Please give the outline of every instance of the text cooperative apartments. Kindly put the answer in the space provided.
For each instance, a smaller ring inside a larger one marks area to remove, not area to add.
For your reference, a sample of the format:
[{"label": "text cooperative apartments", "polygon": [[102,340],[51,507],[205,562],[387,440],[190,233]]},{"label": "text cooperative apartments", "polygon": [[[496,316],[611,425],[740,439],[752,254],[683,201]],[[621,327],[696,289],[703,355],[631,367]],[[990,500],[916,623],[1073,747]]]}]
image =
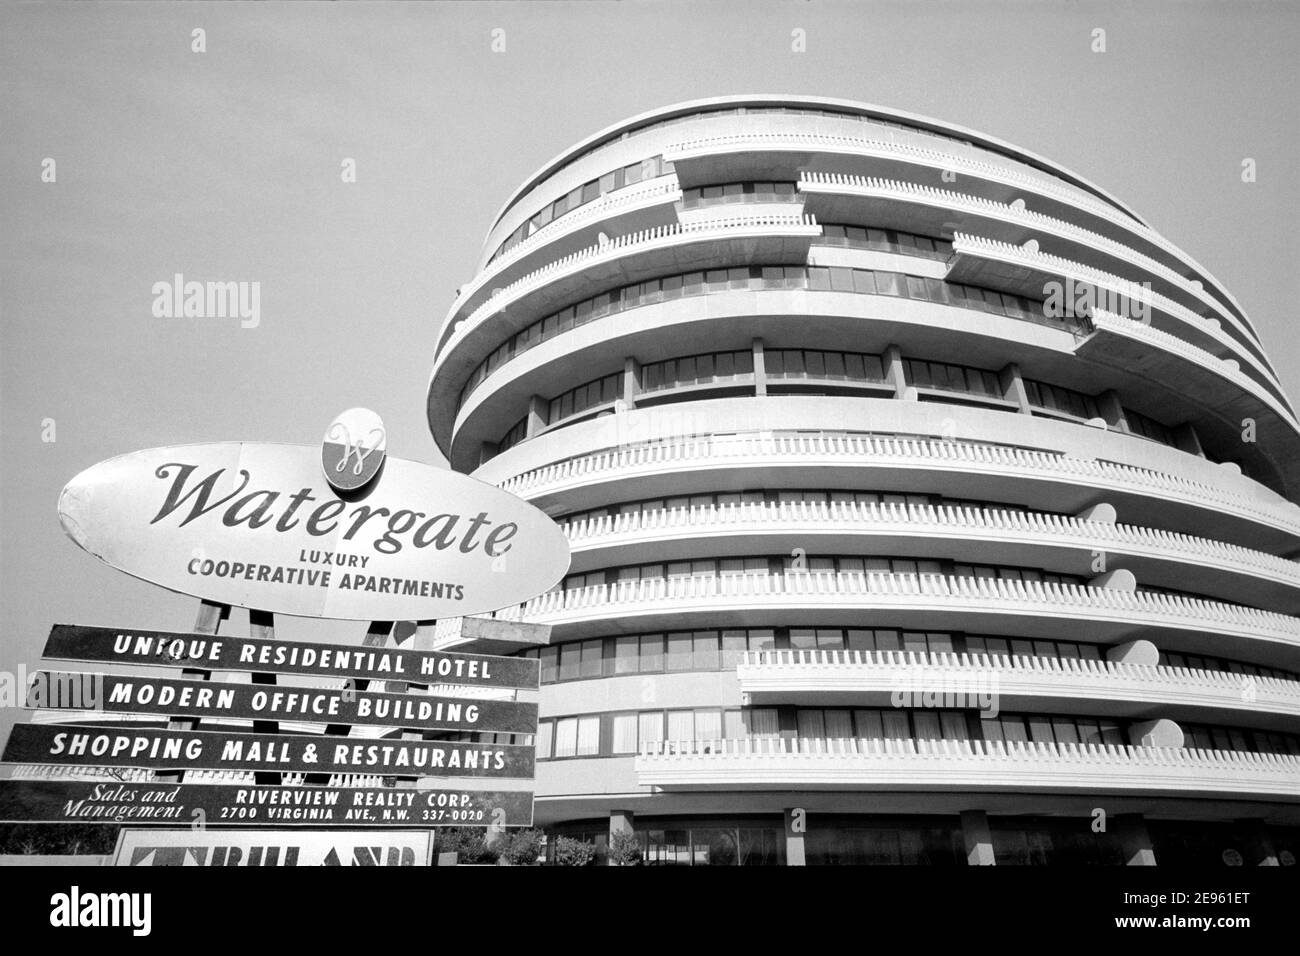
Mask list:
[{"label": "text cooperative apartments", "polygon": [[428,422],[453,467],[514,492],[552,515],[569,534],[574,563],[562,587],[498,615],[552,625],[543,663],[536,820],[550,832],[596,840],[633,830],[649,863],[1292,863],[1300,849],[1300,568],[1289,558],[1300,549],[1300,428],[1249,319],[1211,275],[1105,192],[1052,163],[972,131],[859,103],[805,98],[733,97],[677,105],[618,124],[559,155],[510,196],[489,233],[478,275],[460,290],[439,334],[428,398]]}]

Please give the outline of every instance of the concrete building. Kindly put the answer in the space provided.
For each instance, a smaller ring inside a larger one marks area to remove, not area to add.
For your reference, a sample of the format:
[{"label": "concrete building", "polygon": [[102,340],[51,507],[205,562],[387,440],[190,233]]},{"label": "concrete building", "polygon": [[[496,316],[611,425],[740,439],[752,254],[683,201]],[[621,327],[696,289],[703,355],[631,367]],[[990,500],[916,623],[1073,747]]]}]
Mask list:
[{"label": "concrete building", "polygon": [[563,586],[498,616],[552,625],[542,664],[537,819],[549,832],[605,841],[627,828],[651,863],[1293,863],[1300,846],[1300,507],[1300,425],[1250,322],[1228,290],[1116,198],[1059,165],[979,133],[892,110],[837,100],[753,95],[670,106],[610,127],[556,156],[510,195],[488,231],[478,272],[459,292],[439,331],[428,398],[429,427],[453,467],[514,492],[552,515],[568,531],[574,560]]}]

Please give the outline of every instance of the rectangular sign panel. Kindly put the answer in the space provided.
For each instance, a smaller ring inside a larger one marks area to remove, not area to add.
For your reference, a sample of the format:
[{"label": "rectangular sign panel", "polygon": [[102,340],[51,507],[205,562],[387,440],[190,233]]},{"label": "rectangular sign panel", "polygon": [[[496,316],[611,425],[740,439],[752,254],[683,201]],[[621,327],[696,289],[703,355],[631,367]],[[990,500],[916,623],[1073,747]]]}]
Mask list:
[{"label": "rectangular sign panel", "polygon": [[4,780],[0,782],[0,821],[55,823],[106,822],[140,824],[271,826],[532,826],[534,792],[440,788],[406,788],[163,783],[159,782]]},{"label": "rectangular sign panel", "polygon": [[535,734],[538,708],[535,703],[441,697],[418,694],[369,693],[347,689],[305,688],[85,673],[36,672],[28,689],[27,708],[92,710],[185,717],[218,717],[374,725],[417,729]]},{"label": "rectangular sign panel", "polygon": [[358,679],[399,680],[424,684],[449,683],[481,686],[538,689],[540,663],[535,659],[459,653],[363,647],[146,630],[131,630],[59,624],[53,626],[43,655],[55,660],[183,667],[196,669],[331,676]]},{"label": "rectangular sign panel", "polygon": [[393,774],[409,776],[472,777],[534,777],[535,749],[531,746],[365,738],[316,735],[299,735],[27,724],[14,726],[2,758],[3,762],[19,763],[130,767],[165,770],[192,769]]},{"label": "rectangular sign panel", "polygon": [[251,832],[191,830],[124,829],[120,832],[112,865],[120,866],[430,866],[433,834],[429,831],[255,831]]}]

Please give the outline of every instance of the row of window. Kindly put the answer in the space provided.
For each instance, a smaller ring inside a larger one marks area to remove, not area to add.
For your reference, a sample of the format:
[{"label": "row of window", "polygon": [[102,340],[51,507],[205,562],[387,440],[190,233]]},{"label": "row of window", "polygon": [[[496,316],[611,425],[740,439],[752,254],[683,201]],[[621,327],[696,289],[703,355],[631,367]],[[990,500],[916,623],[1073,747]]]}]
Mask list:
[{"label": "row of window", "polygon": [[[831,381],[861,381],[879,384],[886,381],[883,359],[880,355],[850,352],[803,349],[773,349],[764,350],[764,371],[767,379],[796,379],[809,378]],[[725,384],[743,380],[754,373],[753,350],[736,350],[681,357],[645,365],[642,369],[642,392],[701,384]]]},{"label": "row of window", "polygon": [[803,349],[773,349],[764,349],[764,363],[765,373],[768,378],[811,378],[823,380],[842,380],[884,383],[886,379],[883,357],[875,354]]},{"label": "row of window", "polygon": [[[1035,380],[1023,379],[1029,405],[1036,410],[1083,420],[1103,418],[1097,400],[1092,396],[1073,390]],[[1167,426],[1131,409],[1126,407],[1121,409],[1126,424],[1130,433],[1169,446],[1177,446],[1173,430]]]},{"label": "row of window", "polygon": [[625,502],[561,515],[554,519],[562,525],[587,519],[654,512],[718,508],[746,504],[776,504],[780,503],[822,505],[849,504],[858,506],[891,505],[926,507],[947,507],[985,511],[1028,513],[1030,509],[1019,505],[951,498],[940,495],[908,493],[838,490],[773,489],[674,496]]},{"label": "row of window", "polygon": [[[770,348],[763,352],[765,376],[768,380],[799,379],[864,382],[881,386],[888,380],[882,355],[824,350]],[[642,367],[640,394],[681,387],[736,384],[754,380],[754,355],[750,349],[695,354],[649,363]],[[998,373],[990,370],[944,362],[907,358],[902,361],[905,379],[908,385],[1002,401],[1008,400]],[[619,371],[591,380],[549,400],[544,424],[554,424],[603,406],[611,405],[623,394],[623,371]],[[1023,380],[1031,407],[1084,420],[1099,416],[1095,399],[1079,392],[1033,380]],[[1172,430],[1125,408],[1125,414],[1141,424],[1142,436],[1173,445]],[[516,422],[498,444],[500,451],[521,440]]]},{"label": "row of window", "polygon": [[903,361],[907,383],[917,387],[938,389],[1004,400],[1005,395],[997,373],[987,370],[947,363],[909,359]]},{"label": "row of window", "polygon": [[[892,628],[790,628],[709,629],[597,638],[527,650],[519,656],[540,660],[540,682],[546,683],[642,673],[735,670],[745,652],[780,649],[835,651],[900,651],[925,654],[980,654],[1065,660],[1105,661],[1106,646],[1083,642],[1001,637]],[[1162,665],[1297,681],[1300,675],[1280,669],[1207,656],[1162,652],[1158,661]]]},{"label": "row of window", "polygon": [[[882,355],[821,350],[772,348],[764,351],[765,378],[770,381],[800,379],[824,382],[858,382],[884,386],[887,379]],[[752,350],[734,350],[686,356],[643,365],[640,395],[675,388],[706,385],[723,386],[753,382],[754,360]],[[908,385],[1005,403],[1009,401],[997,372],[950,363],[913,359],[903,359],[904,376]],[[552,424],[614,403],[623,391],[623,372],[615,372],[572,389],[548,402],[546,424]],[[1083,420],[1100,417],[1096,399],[1083,393],[1033,380],[1024,380],[1029,406],[1040,413]],[[1121,409],[1132,433],[1169,446],[1177,446],[1173,430],[1128,408]],[[517,421],[497,443],[500,451],[526,437]]]},{"label": "row of window", "polygon": [[616,169],[576,187],[556,200],[547,204],[538,212],[509,235],[500,245],[489,261],[494,260],[556,219],[599,198],[604,194],[644,180],[652,179],[674,172],[673,164],[658,155]]},{"label": "row of window", "polygon": [[1100,417],[1096,401],[1093,397],[1076,391],[1030,379],[1024,379],[1023,383],[1030,406],[1039,409],[1063,414],[1082,419],[1089,419]]},{"label": "row of window", "polygon": [[626,581],[722,576],[745,574],[778,574],[795,572],[876,573],[935,575],[1062,584],[1083,584],[1084,577],[1028,568],[995,566],[943,560],[886,557],[814,556],[794,554],[740,558],[713,558],[628,565],[567,576],[558,588],[567,590]]},{"label": "row of window", "polygon": [[621,394],[623,386],[623,373],[619,371],[587,382],[552,399],[548,404],[546,423],[552,424],[589,410],[597,406],[614,402]]},{"label": "row of window", "polygon": [[644,305],[685,297],[732,290],[796,289],[886,295],[923,300],[1045,324],[1079,333],[1087,331],[1083,320],[1068,317],[1058,318],[1045,315],[1042,303],[1034,300],[938,279],[885,271],[837,267],[776,266],[744,266],[676,274],[633,284],[582,300],[531,324],[502,343],[470,375],[459,398],[461,403],[483,380],[505,362],[547,340],[599,318]]},{"label": "row of window", "polygon": [[542,683],[629,674],[720,670],[735,670],[746,650],[766,650],[776,647],[776,632],[770,628],[670,632],[598,638],[528,650],[519,656],[539,659]]},{"label": "row of window", "polygon": [[[1141,741],[1132,740],[1126,721],[1071,715],[1001,713],[989,719],[976,711],[890,708],[793,708],[759,707],[739,709],[703,708],[617,712],[564,717],[539,722],[536,743],[538,759],[632,755],[651,744],[668,743],[777,739],[784,734],[803,740],[924,741],[973,741],[1070,745],[1124,745]],[[1194,726],[1184,728],[1185,746],[1209,750],[1300,755],[1300,736],[1259,730]]]},{"label": "row of window", "polygon": [[754,374],[754,360],[752,348],[695,355],[646,364],[641,367],[641,392],[651,392],[668,388],[710,384],[725,384],[747,379]]},{"label": "row of window", "polygon": [[792,182],[735,182],[725,184],[683,189],[682,205],[684,209],[704,207],[713,205],[752,202],[791,202],[796,200],[796,184]]},{"label": "row of window", "polygon": [[1251,730],[1180,724],[1184,737],[1184,746],[1208,750],[1287,754],[1300,754],[1300,736],[1261,730]]},{"label": "row of window", "polygon": [[1300,674],[1281,669],[1210,656],[1161,651],[1159,655],[1159,664],[1166,666],[1266,677],[1292,681],[1300,679]]},{"label": "row of window", "polygon": [[898,231],[841,224],[823,224],[823,236],[827,245],[844,245],[884,252],[901,252],[909,255],[946,260],[953,254],[952,242]]},{"label": "row of window", "polygon": [[[806,865],[915,865],[966,866],[965,836],[959,819],[935,816],[923,817],[840,816],[820,813],[809,815],[803,841]],[[641,847],[643,865],[785,865],[785,839],[780,819],[753,817],[691,821],[638,818],[633,833]],[[1129,857],[1115,828],[1095,832],[1088,819],[993,817],[987,821],[996,865],[1124,865]],[[1158,863],[1163,866],[1223,866],[1231,859],[1254,859],[1249,848],[1260,836],[1250,825],[1146,821]],[[589,823],[561,826],[548,833],[548,861],[554,856],[554,836],[567,836],[596,844],[598,864],[607,860],[609,831]],[[1300,846],[1300,828],[1268,827],[1267,836],[1283,865],[1293,864]]]},{"label": "row of window", "polygon": [[[641,848],[641,865],[658,866],[779,866],[785,863],[785,840],[781,826],[723,825],[684,826],[677,819],[667,826],[639,826],[632,832]],[[547,862],[554,862],[556,837],[569,837],[595,845],[595,865],[604,865],[608,859],[609,828],[595,829],[589,824],[563,826],[548,835],[546,854]]]},{"label": "row of window", "polygon": [[1177,443],[1172,430],[1167,426],[1129,408],[1124,408],[1122,411],[1130,432],[1159,443],[1175,447]]}]

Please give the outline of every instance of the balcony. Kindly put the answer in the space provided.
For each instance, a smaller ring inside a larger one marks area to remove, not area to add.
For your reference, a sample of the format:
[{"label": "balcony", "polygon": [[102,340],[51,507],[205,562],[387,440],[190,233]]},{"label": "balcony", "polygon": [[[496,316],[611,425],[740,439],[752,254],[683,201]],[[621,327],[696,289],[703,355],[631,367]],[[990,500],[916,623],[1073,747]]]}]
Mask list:
[{"label": "balcony", "polygon": [[1019,792],[1104,793],[1208,797],[1243,797],[1300,801],[1300,759],[1296,756],[1093,744],[1070,745],[968,741],[908,741],[777,738],[668,742],[647,745],[634,761],[639,784],[669,790],[713,789],[718,790],[921,790],[936,791],[1011,790]]},{"label": "balcony", "polygon": [[591,507],[605,502],[613,484],[643,482],[649,498],[685,475],[702,474],[700,489],[709,490],[707,475],[727,474],[736,482],[762,479],[768,487],[801,487],[816,468],[819,481],[886,490],[915,487],[919,473],[940,492],[957,496],[983,495],[984,480],[1014,484],[1014,496],[1037,508],[1080,510],[1104,499],[1123,512],[1131,508],[1150,517],[1150,524],[1165,522],[1199,528],[1209,537],[1248,543],[1271,550],[1293,551],[1300,536],[1300,508],[1238,476],[1227,475],[1213,484],[1173,473],[1019,447],[896,435],[844,434],[791,434],[756,432],[743,434],[671,438],[621,445],[511,474],[506,458],[495,460],[475,474],[543,508],[562,500],[570,508],[589,505],[580,496],[589,492]]},{"label": "balcony", "polygon": [[1187,278],[1168,265],[1108,237],[1061,219],[1025,209],[1024,203],[1000,203],[966,193],[897,181],[830,173],[808,172],[801,175],[798,192],[805,197],[805,210],[824,222],[862,223],[930,236],[942,236],[953,232],[974,233],[1018,247],[1030,239],[1051,240],[1061,257],[1100,270],[1116,272],[1129,281],[1154,280],[1155,290],[1200,316],[1211,312],[1239,330],[1240,342],[1215,329],[1213,338],[1235,350],[1252,341],[1233,312],[1206,291],[1199,280]]},{"label": "balcony", "polygon": [[869,175],[906,180],[920,168],[930,170],[937,181],[940,172],[953,171],[982,194],[996,200],[1027,190],[1038,194],[1044,204],[1063,213],[1084,211],[1106,223],[1129,230],[1142,229],[1141,224],[1092,194],[1025,165],[972,158],[954,144],[951,151],[867,136],[849,136],[815,132],[770,130],[761,132],[725,133],[680,141],[664,151],[664,159],[672,162],[683,187],[746,179],[794,178],[816,165],[834,165],[836,170],[854,175]]},{"label": "balcony", "polygon": [[1081,358],[1141,372],[1178,390],[1185,400],[1198,403],[1212,414],[1197,419],[1201,436],[1221,447],[1241,446],[1242,429],[1246,421],[1254,421],[1257,435],[1267,435],[1259,451],[1277,470],[1280,482],[1294,495],[1296,475],[1300,473],[1300,427],[1287,401],[1262,388],[1256,381],[1241,372],[1235,359],[1221,360],[1157,328],[1097,309],[1092,317],[1095,334],[1080,344],[1075,352]]},{"label": "balcony", "polygon": [[961,692],[976,687],[996,693],[999,710],[1100,714],[1138,719],[1158,716],[1193,722],[1233,722],[1247,716],[1253,726],[1288,730],[1300,715],[1300,682],[1234,673],[1108,661],[1010,655],[844,650],[745,651],[737,673],[745,705],[805,704],[815,706],[850,704],[865,706],[888,705],[894,692],[903,689]]},{"label": "balcony", "polygon": [[673,176],[667,175],[612,191],[549,223],[486,265],[474,279],[461,290],[453,310],[455,315],[466,315],[490,297],[492,289],[506,286],[553,260],[561,258],[598,244],[602,230],[615,235],[626,233],[633,224],[640,231],[675,224],[678,220],[676,204],[682,200],[682,192]]},{"label": "balcony", "polygon": [[956,173],[965,192],[998,203],[1009,204],[1028,197],[1038,213],[1072,222],[1083,220],[1089,229],[1126,246],[1137,244],[1179,271],[1189,267],[1215,289],[1255,339],[1255,333],[1237,303],[1203,267],[1150,228],[1088,192],[1019,164],[981,160],[962,154],[959,147],[948,150],[878,139],[806,132],[769,131],[718,135],[681,141],[664,151],[664,158],[673,162],[682,187],[742,179],[797,178],[810,171],[923,183],[944,188],[943,172]]},{"label": "balcony", "polygon": [[1100,293],[1144,306],[1149,310],[1151,326],[1167,333],[1192,348],[1199,339],[1214,349],[1197,348],[1223,364],[1233,355],[1244,359],[1258,385],[1285,402],[1285,396],[1260,347],[1239,334],[1235,337],[1225,334],[1219,320],[1202,316],[1154,290],[1147,290],[1140,284],[1074,260],[997,240],[958,232],[953,237],[954,254],[950,260],[947,278],[1041,300],[1047,283],[1095,288]]},{"label": "balcony", "polygon": [[806,258],[809,245],[822,233],[814,218],[800,214],[769,212],[710,216],[681,223],[676,222],[615,237],[588,246],[536,268],[501,287],[467,315],[459,307],[449,315],[440,332],[435,374],[439,374],[449,352],[470,342],[488,317],[508,310],[532,321],[564,302],[600,288],[632,283],[676,268],[683,271],[696,263],[724,262],[728,265],[799,262]]},{"label": "balcony", "polygon": [[546,593],[518,606],[497,612],[496,617],[552,625],[558,640],[691,627],[810,625],[859,625],[869,612],[892,626],[926,630],[966,630],[1010,636],[1069,639],[1086,626],[1090,639],[1108,644],[1144,637],[1169,650],[1226,655],[1253,663],[1300,670],[1300,618],[1217,602],[1149,592],[1131,592],[1099,587],[929,574],[791,571],[783,573],[743,573],[630,580]]},{"label": "balcony", "polygon": [[1141,584],[1184,589],[1289,613],[1300,613],[1300,564],[1278,556],[1212,540],[1141,527],[1086,520],[1074,516],[965,507],[867,503],[785,501],[699,506],[588,518],[561,523],[574,554],[573,571],[670,557],[679,560],[719,553],[788,552],[799,545],[819,553],[888,554],[898,556],[930,556],[940,553],[953,560],[1032,566],[1064,573],[1088,573],[1095,551],[1108,555],[1108,569],[1129,568]]}]

